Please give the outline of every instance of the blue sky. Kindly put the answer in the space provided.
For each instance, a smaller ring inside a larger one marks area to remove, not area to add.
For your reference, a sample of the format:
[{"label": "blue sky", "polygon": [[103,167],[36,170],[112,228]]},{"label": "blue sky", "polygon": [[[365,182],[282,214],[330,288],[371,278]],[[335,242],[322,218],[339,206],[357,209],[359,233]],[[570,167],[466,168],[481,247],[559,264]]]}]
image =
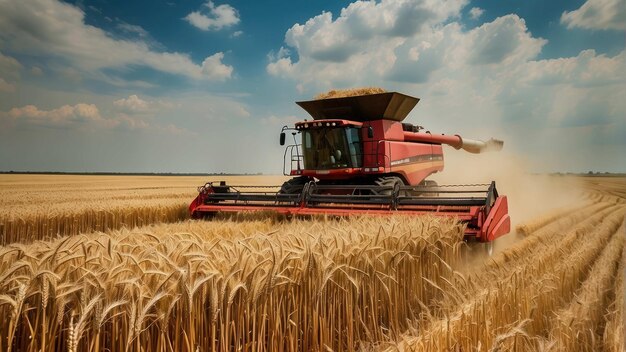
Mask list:
[{"label": "blue sky", "polygon": [[0,170],[45,171],[198,172],[251,172],[280,173],[283,153],[277,142],[280,127],[308,117],[294,103],[333,88],[376,86],[420,97],[422,101],[407,119],[441,133],[458,133],[469,138],[486,139],[493,136],[505,140],[505,154],[529,160],[529,171],[626,171],[626,53],[626,5],[623,0],[536,1],[392,0],[367,2],[359,1],[116,1],[0,0]]}]

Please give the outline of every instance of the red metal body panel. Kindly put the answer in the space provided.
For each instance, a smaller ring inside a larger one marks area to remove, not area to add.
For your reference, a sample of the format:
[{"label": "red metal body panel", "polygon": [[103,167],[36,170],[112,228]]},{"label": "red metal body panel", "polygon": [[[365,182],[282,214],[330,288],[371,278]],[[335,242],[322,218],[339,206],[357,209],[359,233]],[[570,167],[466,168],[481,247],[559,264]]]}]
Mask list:
[{"label": "red metal body panel", "polygon": [[436,145],[420,143],[400,142],[388,142],[389,155],[391,162],[390,173],[398,174],[402,176],[408,185],[417,185],[430,175],[443,170],[443,156],[440,144]]},{"label": "red metal body panel", "polygon": [[[507,213],[501,218],[497,217],[502,215],[501,211],[487,219],[498,219],[498,224],[491,226],[491,222],[482,222],[483,214],[480,206],[463,207],[445,206],[416,206],[408,209],[394,210],[384,205],[376,208],[355,206],[332,208],[334,207],[311,208],[299,206],[287,207],[275,206],[233,205],[201,204],[200,195],[190,207],[191,217],[198,217],[202,215],[215,214],[219,212],[234,213],[245,211],[273,211],[279,214],[296,216],[305,215],[322,215],[345,216],[363,215],[380,216],[407,215],[413,216],[429,214],[435,216],[453,217],[468,224],[465,233],[466,240],[491,241],[509,232],[510,222]],[[504,199],[504,206],[506,209],[506,199]]]},{"label": "red metal body panel", "polygon": [[446,209],[442,207],[438,210],[436,206],[430,207],[423,206],[422,210],[393,210],[388,207],[381,207],[377,209],[356,206],[348,208],[317,208],[295,207],[249,206],[241,205],[235,206],[213,205],[200,205],[195,208],[195,212],[200,213],[234,212],[249,211],[274,211],[280,214],[289,215],[333,215],[340,216],[363,215],[421,215],[430,214],[438,216],[454,216],[463,221],[469,221],[473,219],[473,214],[477,212],[479,207],[466,207],[465,212],[458,209]]},{"label": "red metal body panel", "polygon": [[489,214],[482,227],[481,234],[481,241],[492,241],[501,236],[510,232],[510,218],[508,214],[508,201],[506,196],[499,196],[496,200]]},{"label": "red metal body panel", "polygon": [[341,216],[364,215],[386,216],[399,215],[421,215],[430,214],[436,216],[454,217],[467,224],[465,235],[466,239],[476,240],[482,242],[492,241],[510,231],[510,219],[508,213],[507,197],[503,196],[497,197],[488,215],[485,211],[485,206],[417,205],[404,205],[400,208],[393,209],[388,205],[346,205],[315,207],[308,207],[303,204],[290,206],[266,205],[226,204],[222,203],[210,204],[203,204],[207,194],[213,193],[212,188],[200,193],[189,206],[190,215],[195,218],[220,212],[233,213],[245,211],[273,211],[279,214],[290,215],[326,215]]},{"label": "red metal body panel", "polygon": [[[363,146],[363,162],[361,168],[350,168],[319,170],[292,170],[291,174],[314,177],[321,180],[342,180],[377,174],[395,174],[401,176],[407,185],[417,185],[430,175],[443,170],[443,155],[441,144],[437,144],[437,138],[442,137],[424,133],[414,133],[404,131],[400,122],[385,119],[361,122],[337,119],[317,120],[311,122],[299,122],[295,124],[301,128],[308,126],[315,128],[324,128],[328,126],[351,126],[364,127],[361,132],[361,138]],[[455,136],[444,136],[443,141],[452,142]],[[372,127],[373,133],[373,138],[368,137],[367,127]]]}]

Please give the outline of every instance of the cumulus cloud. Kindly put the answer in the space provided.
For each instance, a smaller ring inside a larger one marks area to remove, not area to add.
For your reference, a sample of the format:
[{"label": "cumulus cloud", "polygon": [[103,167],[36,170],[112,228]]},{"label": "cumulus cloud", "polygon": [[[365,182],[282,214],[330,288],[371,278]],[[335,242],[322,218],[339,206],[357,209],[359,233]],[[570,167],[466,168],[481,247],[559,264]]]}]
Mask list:
[{"label": "cumulus cloud", "polygon": [[137,95],[133,94],[126,98],[122,98],[114,101],[113,104],[115,108],[119,111],[138,114],[153,113],[163,109],[173,108],[173,104],[162,100],[146,100],[142,99]]},{"label": "cumulus cloud", "polygon": [[111,124],[102,118],[96,105],[92,104],[79,103],[75,105],[64,105],[59,108],[50,110],[41,110],[37,107],[33,105],[28,105],[18,108],[14,108],[7,112],[2,114],[2,116],[17,122],[33,125],[53,127],[64,127],[72,125],[83,125],[89,123],[96,123],[100,125],[106,126]]},{"label": "cumulus cloud", "polygon": [[568,12],[564,12],[561,17],[561,23],[566,24],[568,28],[575,28],[575,27],[588,29],[611,30],[626,30],[626,5],[623,0],[587,0],[581,7],[576,10]]},{"label": "cumulus cloud", "polygon": [[469,10],[470,17],[471,19],[476,20],[481,17],[484,12],[484,10],[478,7],[474,7]]},{"label": "cumulus cloud", "polygon": [[380,2],[369,2],[359,1],[352,3],[341,11],[340,16],[334,20],[331,13],[325,12],[308,20],[302,25],[297,23],[289,29],[285,36],[285,41],[288,46],[296,49],[301,57],[310,58],[314,60],[340,63],[360,54],[367,53],[371,55],[376,48],[369,45],[373,40],[382,44],[388,41],[394,42],[396,38],[403,38],[413,36],[431,25],[442,22],[449,18],[457,16],[465,3],[465,0],[439,1],[434,0],[414,1],[401,1],[385,0]]},{"label": "cumulus cloud", "polygon": [[141,99],[136,95],[131,95],[127,98],[124,98],[114,101],[114,106],[118,107],[118,108],[134,112],[145,112],[150,110],[152,104],[149,102]]},{"label": "cumulus cloud", "polygon": [[524,20],[515,15],[507,15],[496,19],[492,22],[486,23],[479,27],[469,32],[467,36],[471,43],[467,46],[469,57],[468,61],[473,64],[496,64],[507,60],[511,63],[516,62],[524,62],[537,56],[541,50],[542,46],[548,41],[538,38],[533,38],[530,32],[528,31]]},{"label": "cumulus cloud", "polygon": [[[626,82],[626,52],[623,51],[614,57],[609,57],[605,55],[598,55],[594,50],[590,49],[580,52],[577,57],[572,57],[531,61],[527,63],[521,68],[515,71],[522,77],[520,81],[538,85],[570,84],[579,87],[609,86]],[[523,68],[524,75],[520,72]]]},{"label": "cumulus cloud", "polygon": [[[32,1],[0,1],[0,47],[9,51],[37,57],[45,57],[50,60],[58,60],[59,64],[69,64],[84,76],[103,69],[130,69],[137,66],[149,67],[155,70],[196,79],[213,79],[205,74],[206,69],[201,65],[195,64],[187,54],[172,52],[161,52],[152,50],[146,42],[141,40],[115,39],[102,29],[86,24],[84,11],[75,6],[55,0],[36,0]],[[140,27],[132,28],[136,31]]]},{"label": "cumulus cloud", "polygon": [[0,51],[0,92],[15,92],[15,86],[14,82],[18,80],[20,75],[20,71],[22,66],[15,58],[5,55]]},{"label": "cumulus cloud", "polygon": [[[29,105],[13,108],[7,112],[0,111],[0,124],[7,128],[12,128],[18,126],[40,127],[74,130],[97,130],[106,129],[129,130],[142,130],[178,134],[189,133],[189,131],[170,124],[164,126],[148,122],[131,114],[121,112],[109,117],[104,117],[99,108],[94,104],[79,103],[74,105],[64,105],[58,108],[48,110],[42,109],[34,105]],[[116,101],[117,105],[123,105],[144,108],[148,106],[132,96],[128,99]]]},{"label": "cumulus cloud", "polygon": [[202,66],[202,72],[204,76],[212,80],[223,81],[231,77],[233,71],[233,67],[222,63],[222,59],[224,58],[224,54],[221,52],[220,52],[208,57],[203,61]]},{"label": "cumulus cloud", "polygon": [[[281,47],[278,54],[270,53],[266,71],[275,76],[294,79],[304,86],[318,90],[336,86],[369,85],[382,79],[398,82],[415,83],[426,83],[434,71],[444,67],[456,69],[468,65],[489,65],[519,63],[536,57],[547,41],[532,36],[522,19],[515,15],[507,15],[468,31],[464,31],[462,26],[455,22],[444,24],[451,17],[457,16],[462,6],[457,6],[455,12],[441,12],[442,16],[435,16],[430,27],[423,27],[408,37],[389,36],[384,27],[380,30],[381,34],[355,38],[350,27],[338,27],[337,22],[355,23],[350,17],[341,17],[332,22],[331,14],[323,14],[308,21],[304,26],[296,25],[286,33],[286,43],[295,53]],[[325,43],[314,42],[314,37],[325,37],[333,39]],[[325,50],[335,45],[330,43],[342,43],[340,50]],[[355,12],[343,9],[342,16]],[[359,47],[354,50],[343,42]],[[423,7],[426,3],[417,2]],[[392,23],[397,21],[387,19]]]},{"label": "cumulus cloud", "polygon": [[19,74],[19,70],[23,67],[15,58],[5,55],[0,51],[0,75],[9,76],[15,76]]},{"label": "cumulus cloud", "polygon": [[218,30],[235,25],[240,22],[239,14],[235,8],[227,4],[224,4],[216,6],[212,1],[209,1],[203,5],[207,9],[204,11],[194,11],[188,14],[184,19],[185,20],[195,27],[205,31],[214,30]]},{"label": "cumulus cloud", "polygon": [[0,92],[13,92],[15,91],[15,87],[14,85],[7,82],[1,77],[0,78]]}]

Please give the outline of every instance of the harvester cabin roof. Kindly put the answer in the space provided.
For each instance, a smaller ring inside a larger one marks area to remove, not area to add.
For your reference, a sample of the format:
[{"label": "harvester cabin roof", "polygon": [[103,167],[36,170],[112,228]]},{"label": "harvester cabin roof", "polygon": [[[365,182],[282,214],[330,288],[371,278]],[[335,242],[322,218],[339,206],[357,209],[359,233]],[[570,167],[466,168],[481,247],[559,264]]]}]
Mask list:
[{"label": "harvester cabin roof", "polygon": [[330,98],[307,101],[295,102],[312,116],[314,120],[329,119],[343,119],[355,121],[367,121],[383,119],[398,121],[403,121],[418,102],[419,98],[413,97],[396,92],[388,92],[383,93],[334,98]]}]

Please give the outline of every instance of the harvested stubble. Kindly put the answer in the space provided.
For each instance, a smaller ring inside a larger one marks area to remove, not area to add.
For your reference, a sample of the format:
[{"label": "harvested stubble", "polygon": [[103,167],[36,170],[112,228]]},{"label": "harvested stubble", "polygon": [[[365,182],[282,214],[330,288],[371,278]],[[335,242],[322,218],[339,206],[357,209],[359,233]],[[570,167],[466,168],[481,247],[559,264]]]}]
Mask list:
[{"label": "harvested stubble", "polygon": [[[626,278],[626,250],[623,250],[621,259],[616,276],[616,282],[615,289],[612,296],[612,302],[609,307],[603,334],[604,351],[611,352],[621,352],[626,351],[625,337],[626,335],[626,322],[624,314],[624,308],[626,304],[626,292],[624,287],[624,283]],[[626,236],[626,225],[624,228],[624,236]]]},{"label": "harvested stubble", "polygon": [[518,225],[516,228],[517,233],[528,235],[534,232],[547,225],[564,218],[567,219],[567,215],[571,214],[575,212],[580,212],[580,210],[587,208],[593,204],[584,204],[581,205],[557,209],[550,212],[544,215],[526,222]]},{"label": "harvested stubble", "polygon": [[613,199],[618,198],[622,200],[622,205],[626,200],[626,177],[583,177],[582,179],[584,182],[586,188],[592,191],[591,194],[600,195],[607,195],[612,197]]},{"label": "harvested stubble", "polygon": [[[424,351],[460,351],[483,350],[532,351],[545,349],[553,345],[548,339],[552,323],[551,314],[561,309],[574,298],[580,284],[587,276],[598,256],[613,237],[622,237],[622,232],[618,230],[624,218],[624,207],[611,206],[579,223],[564,235],[547,237],[548,229],[542,228],[543,236],[531,236],[495,258],[476,275],[471,275],[443,288],[449,292],[442,309],[434,314],[437,318],[421,324],[422,328],[416,330],[416,337],[407,337],[393,349]],[[530,238],[534,243],[526,245]]]},{"label": "harvested stubble", "polygon": [[132,231],[125,230],[69,237],[51,242],[37,242],[30,245],[15,244],[0,249],[0,335],[9,338],[0,340],[0,350],[27,351],[49,350],[206,351],[234,351],[354,350],[362,344],[392,337],[407,328],[407,321],[417,318],[425,306],[442,297],[439,288],[450,279],[463,233],[463,227],[449,219],[395,217],[285,222],[257,221],[235,222],[226,220],[210,222],[188,222],[150,227]]},{"label": "harvested stubble", "polygon": [[574,299],[568,307],[558,312],[550,330],[551,346],[552,351],[587,351],[591,352],[601,350],[603,346],[602,338],[605,309],[607,305],[609,296],[615,288],[614,282],[624,245],[625,235],[615,235],[604,249],[598,260],[594,264],[585,281]]}]

